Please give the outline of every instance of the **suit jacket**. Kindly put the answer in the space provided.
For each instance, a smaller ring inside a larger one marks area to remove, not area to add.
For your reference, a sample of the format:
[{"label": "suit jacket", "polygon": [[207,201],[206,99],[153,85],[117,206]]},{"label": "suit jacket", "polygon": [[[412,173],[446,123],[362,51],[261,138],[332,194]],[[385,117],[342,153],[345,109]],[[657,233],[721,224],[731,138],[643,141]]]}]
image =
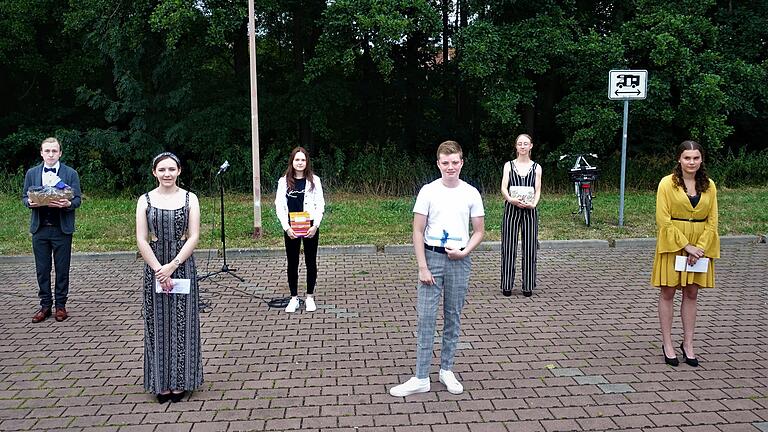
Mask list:
[{"label": "suit jacket", "polygon": [[[74,194],[69,208],[65,208],[59,209],[60,221],[60,227],[63,233],[68,234],[74,233],[75,229],[75,209],[81,205],[81,193],[79,175],[75,170],[60,162],[60,168],[57,174],[64,182],[72,188]],[[42,186],[42,176],[43,164],[41,163],[27,171],[25,178],[22,197],[22,201],[24,205],[32,210],[30,222],[30,233],[36,233],[40,226],[40,210],[29,206],[29,201],[27,192],[30,186]]]}]

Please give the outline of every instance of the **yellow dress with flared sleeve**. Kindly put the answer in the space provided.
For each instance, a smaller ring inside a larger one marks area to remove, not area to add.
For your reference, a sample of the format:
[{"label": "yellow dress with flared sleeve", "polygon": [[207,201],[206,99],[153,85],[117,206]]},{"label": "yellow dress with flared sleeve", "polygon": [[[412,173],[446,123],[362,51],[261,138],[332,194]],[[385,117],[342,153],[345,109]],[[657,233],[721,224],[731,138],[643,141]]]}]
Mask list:
[{"label": "yellow dress with flared sleeve", "polygon": [[[707,191],[702,193],[697,206],[693,207],[684,189],[673,184],[673,175],[668,175],[660,181],[657,192],[656,207],[657,240],[651,280],[652,285],[658,287],[664,286],[679,287],[696,284],[703,288],[714,287],[714,259],[720,258],[720,241],[718,233],[718,216],[717,193],[714,182],[710,179]],[[675,257],[679,255],[688,256],[683,249],[688,243],[704,250],[704,256],[710,258],[709,267],[706,273],[681,272],[675,271]]]}]

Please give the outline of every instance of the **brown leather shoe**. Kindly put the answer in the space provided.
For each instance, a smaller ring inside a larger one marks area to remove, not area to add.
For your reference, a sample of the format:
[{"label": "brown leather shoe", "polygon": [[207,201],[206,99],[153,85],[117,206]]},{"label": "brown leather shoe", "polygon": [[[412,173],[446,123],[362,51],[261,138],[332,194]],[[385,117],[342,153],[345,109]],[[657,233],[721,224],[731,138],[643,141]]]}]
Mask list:
[{"label": "brown leather shoe", "polygon": [[57,322],[61,322],[67,319],[68,315],[66,310],[64,307],[58,308],[57,306],[55,313],[55,319]]},{"label": "brown leather shoe", "polygon": [[43,321],[49,317],[51,316],[51,308],[41,308],[40,310],[36,312],[32,318],[32,322],[34,323],[38,323]]}]

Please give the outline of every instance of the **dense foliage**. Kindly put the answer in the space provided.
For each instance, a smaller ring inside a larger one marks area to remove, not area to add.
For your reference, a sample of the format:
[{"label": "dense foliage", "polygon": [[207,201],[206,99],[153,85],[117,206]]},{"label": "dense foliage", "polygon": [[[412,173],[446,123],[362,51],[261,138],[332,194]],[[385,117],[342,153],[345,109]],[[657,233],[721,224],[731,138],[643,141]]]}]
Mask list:
[{"label": "dense foliage", "polygon": [[[314,157],[317,171],[332,185],[383,192],[407,192],[436,173],[432,164],[436,143],[455,138],[466,148],[467,175],[480,185],[494,188],[502,162],[512,155],[515,134],[529,132],[536,142],[535,157],[553,167],[557,154],[584,151],[597,152],[613,168],[620,145],[622,103],[606,99],[609,69],[648,69],[649,99],[630,103],[629,158],[666,171],[674,145],[688,137],[702,142],[717,160],[738,160],[747,175],[722,167],[723,176],[736,184],[745,179],[765,183],[765,168],[766,151],[768,86],[768,2],[720,0],[563,0],[338,0],[332,1],[256,0],[262,186],[270,190],[285,167],[289,149],[303,144]],[[227,158],[232,164],[231,186],[249,190],[251,152],[246,0],[0,0],[0,170],[14,176],[37,161],[40,140],[55,133],[64,143],[64,159],[80,171],[85,189],[135,192],[148,186],[150,157],[162,150],[176,151],[186,162],[185,178],[193,187],[206,190],[219,163]]]}]

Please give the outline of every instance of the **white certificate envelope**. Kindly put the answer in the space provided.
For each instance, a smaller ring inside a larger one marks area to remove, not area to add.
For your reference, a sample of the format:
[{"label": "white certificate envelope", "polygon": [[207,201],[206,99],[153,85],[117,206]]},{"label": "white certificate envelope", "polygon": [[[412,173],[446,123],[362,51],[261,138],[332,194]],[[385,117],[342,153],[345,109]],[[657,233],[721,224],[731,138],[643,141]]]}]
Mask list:
[{"label": "white certificate envelope", "polygon": [[[173,289],[169,292],[172,294],[190,294],[190,279],[172,279],[173,285]],[[156,279],[156,285],[155,287],[156,293],[162,293],[164,292],[159,282]]]},{"label": "white certificate envelope", "polygon": [[45,186],[55,186],[59,182],[63,180],[57,175],[53,175],[50,179],[47,185]]},{"label": "white certificate envelope", "polygon": [[509,186],[509,193],[512,198],[516,198],[522,202],[531,203],[533,202],[535,191],[534,187],[526,186],[516,186],[512,185],[514,186]]},{"label": "white certificate envelope", "polygon": [[677,256],[675,262],[675,271],[681,271],[700,273],[706,273],[708,270],[709,258],[703,257],[698,259],[696,263],[692,266],[687,264],[687,256]]}]

